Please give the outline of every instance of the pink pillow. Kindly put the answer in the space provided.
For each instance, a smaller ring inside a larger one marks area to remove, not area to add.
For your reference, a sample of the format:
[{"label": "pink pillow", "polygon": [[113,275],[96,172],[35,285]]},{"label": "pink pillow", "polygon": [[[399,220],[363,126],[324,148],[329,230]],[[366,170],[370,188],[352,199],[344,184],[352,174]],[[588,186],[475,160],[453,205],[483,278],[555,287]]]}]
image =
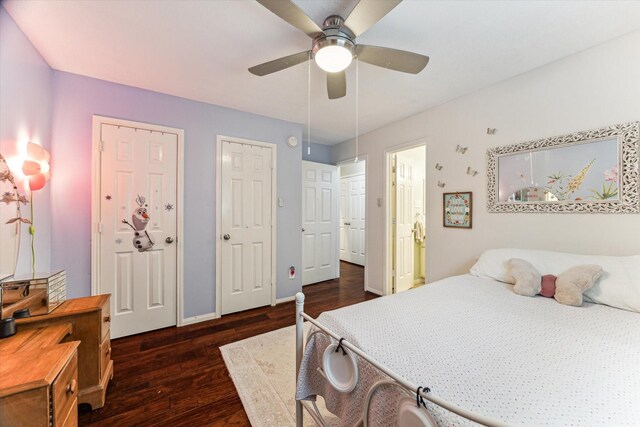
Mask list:
[{"label": "pink pillow", "polygon": [[557,276],[549,274],[542,276],[541,285],[541,289],[539,293],[542,296],[550,298],[554,297],[556,288],[556,282]]}]

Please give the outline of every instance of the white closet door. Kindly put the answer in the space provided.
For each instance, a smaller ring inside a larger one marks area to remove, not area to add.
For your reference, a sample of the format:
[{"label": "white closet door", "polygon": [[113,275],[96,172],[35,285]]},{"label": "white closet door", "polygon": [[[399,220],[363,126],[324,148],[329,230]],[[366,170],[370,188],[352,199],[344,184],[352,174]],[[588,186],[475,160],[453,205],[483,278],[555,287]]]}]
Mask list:
[{"label": "white closet door", "polygon": [[395,251],[396,255],[395,264],[395,284],[396,292],[400,292],[413,287],[414,249],[413,220],[413,188],[414,184],[413,167],[410,159],[404,158],[399,154],[396,158],[396,203],[395,218],[396,222],[395,245]]},{"label": "white closet door", "polygon": [[270,147],[225,141],[222,141],[221,223],[222,247],[222,272],[221,303],[222,315],[271,304],[272,274],[272,231],[272,188],[274,184],[273,165],[273,151]]},{"label": "white closet door", "polygon": [[366,185],[365,173],[341,178],[340,193],[340,259],[355,264],[364,266],[365,262],[365,229]]},{"label": "white closet door", "polygon": [[337,167],[313,162],[303,161],[302,166],[303,189],[302,224],[303,229],[302,236],[303,259],[302,284],[304,285],[332,279],[338,276],[338,201],[338,182]]},{"label": "white closet door", "polygon": [[349,178],[340,178],[339,205],[339,249],[340,259],[346,261],[350,262],[350,256],[348,228],[348,190],[347,192]]}]

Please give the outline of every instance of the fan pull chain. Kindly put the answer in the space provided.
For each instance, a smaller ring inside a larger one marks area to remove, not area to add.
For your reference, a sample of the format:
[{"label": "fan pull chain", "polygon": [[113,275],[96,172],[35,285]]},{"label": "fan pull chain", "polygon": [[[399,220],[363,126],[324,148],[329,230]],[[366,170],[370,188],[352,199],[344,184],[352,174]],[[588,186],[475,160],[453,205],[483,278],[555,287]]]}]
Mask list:
[{"label": "fan pull chain", "polygon": [[356,129],[355,148],[355,156],[354,163],[358,163],[359,145],[359,60],[357,55],[356,57],[356,98],[355,102],[356,104],[356,110],[355,125]]},{"label": "fan pull chain", "polygon": [[308,104],[307,125],[308,129],[307,134],[308,132],[307,149],[307,155],[311,154],[310,138],[311,136],[310,130],[311,110],[311,59],[312,61],[311,55],[311,51],[309,51],[308,72]]}]

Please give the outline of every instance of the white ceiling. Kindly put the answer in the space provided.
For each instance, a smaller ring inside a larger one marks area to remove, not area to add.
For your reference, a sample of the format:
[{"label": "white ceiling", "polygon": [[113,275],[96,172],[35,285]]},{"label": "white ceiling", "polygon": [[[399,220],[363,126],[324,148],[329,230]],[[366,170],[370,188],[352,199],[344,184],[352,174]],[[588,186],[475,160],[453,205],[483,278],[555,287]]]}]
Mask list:
[{"label": "white ceiling", "polygon": [[[51,66],[56,69],[299,123],[307,123],[307,65],[301,65],[264,77],[253,76],[246,70],[251,66],[310,48],[310,39],[252,0],[204,1],[187,0],[97,1],[25,1],[9,0],[2,4]],[[360,99],[359,130],[364,133],[479,89],[640,28],[640,1],[434,1],[406,0],[358,39],[359,43],[377,45],[418,52],[430,56],[431,62],[421,74],[409,75],[360,63]],[[312,65],[311,139],[315,142],[333,144],[352,138],[355,132],[355,65],[348,69],[348,96],[338,100],[327,100],[324,72]],[[337,13],[347,15],[358,0],[295,0],[319,25],[327,15]]]}]

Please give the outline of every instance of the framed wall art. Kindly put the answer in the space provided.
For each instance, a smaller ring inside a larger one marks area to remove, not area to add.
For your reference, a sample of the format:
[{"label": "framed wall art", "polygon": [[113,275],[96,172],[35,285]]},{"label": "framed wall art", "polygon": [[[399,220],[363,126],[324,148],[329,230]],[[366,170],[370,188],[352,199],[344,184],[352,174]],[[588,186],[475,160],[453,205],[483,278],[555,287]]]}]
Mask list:
[{"label": "framed wall art", "polygon": [[639,122],[632,122],[598,129],[489,149],[487,153],[488,188],[488,212],[563,212],[586,213],[640,213],[640,184],[638,172]]},{"label": "framed wall art", "polygon": [[446,227],[472,229],[472,192],[458,192],[454,193],[443,193],[443,226]]}]

